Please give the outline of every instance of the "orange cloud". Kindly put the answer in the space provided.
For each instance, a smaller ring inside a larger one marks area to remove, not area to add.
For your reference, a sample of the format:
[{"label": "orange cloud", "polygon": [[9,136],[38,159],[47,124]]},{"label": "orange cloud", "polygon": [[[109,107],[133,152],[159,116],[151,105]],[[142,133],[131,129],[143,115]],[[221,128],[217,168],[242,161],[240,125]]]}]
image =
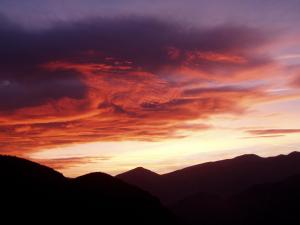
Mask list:
[{"label": "orange cloud", "polygon": [[89,157],[86,156],[82,157],[66,157],[62,158],[42,159],[38,159],[34,158],[34,159],[29,158],[29,160],[34,160],[34,161],[50,167],[57,170],[62,170],[68,168],[79,166],[83,164],[96,162],[97,161],[108,160],[112,158],[110,157],[94,157]]},{"label": "orange cloud", "polygon": [[[0,101],[4,102],[0,107],[0,144],[1,152],[21,155],[34,151],[77,143],[131,140],[156,141],[169,138],[184,138],[184,131],[196,131],[210,129],[209,118],[216,115],[225,114],[242,115],[253,104],[275,98],[262,89],[254,86],[250,82],[270,76],[268,72],[276,67],[272,59],[260,53],[259,48],[264,46],[269,38],[257,30],[246,27],[232,26],[217,27],[209,29],[178,29],[178,26],[154,20],[144,19],[138,20],[100,20],[60,25],[37,35],[36,33],[15,28],[14,35],[27,37],[26,41],[11,44],[15,39],[8,38],[2,41],[12,46],[5,50],[11,54],[0,54],[0,60],[6,63],[1,64]],[[70,159],[63,163],[75,163],[77,159]]]},{"label": "orange cloud", "polygon": [[243,64],[247,62],[247,61],[244,57],[236,55],[220,53],[212,52],[193,52],[191,51],[187,53],[187,60],[191,61],[194,60],[205,60],[215,62],[220,62],[238,64]]},{"label": "orange cloud", "polygon": [[[73,64],[65,62],[57,62],[44,65],[45,68],[52,70],[73,70],[81,74],[81,79],[87,88],[85,98],[81,99],[62,98],[55,101],[51,101],[39,106],[27,107],[15,110],[13,114],[0,116],[1,123],[0,138],[3,151],[7,149],[9,153],[21,154],[48,148],[78,143],[101,141],[116,141],[129,140],[156,141],[168,138],[184,138],[180,131],[192,131],[205,130],[211,127],[204,122],[210,117],[214,115],[227,113],[240,114],[245,112],[247,102],[256,100],[265,95],[256,89],[242,88],[237,88],[233,86],[194,88],[184,85],[174,84],[163,79],[155,74],[138,70],[124,71],[118,67],[101,70],[94,64]],[[188,122],[201,119],[203,123],[194,124]]]}]

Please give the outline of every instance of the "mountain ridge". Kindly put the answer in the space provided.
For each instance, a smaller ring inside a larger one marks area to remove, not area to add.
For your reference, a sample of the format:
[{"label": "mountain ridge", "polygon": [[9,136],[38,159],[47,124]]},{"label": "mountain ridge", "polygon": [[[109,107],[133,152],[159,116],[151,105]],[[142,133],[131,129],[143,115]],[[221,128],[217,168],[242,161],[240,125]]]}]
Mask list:
[{"label": "mountain ridge", "polygon": [[198,167],[197,166],[209,164],[217,162],[230,160],[235,159],[241,159],[245,158],[248,159],[252,158],[261,159],[266,159],[273,158],[281,156],[298,155],[300,155],[300,152],[296,151],[294,151],[287,154],[279,154],[279,155],[263,157],[256,154],[245,154],[237,156],[230,158],[223,159],[219,160],[209,161],[193,165],[179,169],[165,173],[160,174],[153,171],[144,167],[140,166],[134,168],[116,175],[114,176],[117,177],[124,174],[128,174],[137,170],[137,171],[141,171],[150,172],[159,176],[163,176],[169,174],[179,171],[194,167]]},{"label": "mountain ridge", "polygon": [[262,157],[252,154],[248,154],[235,157],[231,159],[227,159],[199,164],[188,167],[168,173],[157,176],[155,179],[147,177],[147,173],[143,174],[143,180],[151,180],[150,184],[146,182],[142,182],[134,176],[129,177],[131,173],[127,172],[125,177],[122,173],[116,176],[116,177],[141,188],[159,197],[164,204],[171,204],[197,192],[209,192],[224,195],[230,195],[253,185],[266,182],[275,182],[285,178],[290,175],[300,173],[300,152],[292,152],[286,155],[281,155],[269,157]]},{"label": "mountain ridge", "polygon": [[[0,156],[0,184],[1,203],[4,208],[1,212],[2,218],[6,218],[13,222],[17,219],[16,214],[25,216],[23,220],[32,224],[40,224],[41,222],[32,212],[54,223],[58,220],[69,223],[81,221],[88,224],[98,220],[106,224],[113,224],[120,223],[146,225],[182,225],[184,221],[191,225],[246,225],[263,224],[267,225],[298,224],[298,204],[300,200],[300,152],[293,152],[287,155],[281,155],[265,158],[254,155],[243,155],[235,158],[201,164],[163,175],[160,175],[141,167],[129,171],[125,175],[130,177],[134,174],[139,182],[143,182],[148,188],[152,188],[149,195],[145,189],[123,181],[119,178],[100,172],[89,173],[75,178],[66,178],[60,173],[50,168],[25,159],[9,156]],[[165,207],[161,204],[159,199],[163,200]],[[148,173],[148,177],[143,175]]]}]

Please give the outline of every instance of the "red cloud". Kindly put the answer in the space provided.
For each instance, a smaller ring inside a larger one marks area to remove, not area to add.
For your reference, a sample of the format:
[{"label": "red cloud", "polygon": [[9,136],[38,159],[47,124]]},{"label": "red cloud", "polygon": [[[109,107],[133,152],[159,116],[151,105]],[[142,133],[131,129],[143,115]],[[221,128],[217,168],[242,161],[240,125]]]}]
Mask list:
[{"label": "red cloud", "polygon": [[291,82],[291,86],[296,87],[296,88],[300,87],[300,72],[299,75],[296,76]]},{"label": "red cloud", "polygon": [[[272,60],[258,51],[269,39],[258,30],[245,27],[218,27],[210,29],[179,29],[179,26],[152,20],[142,19],[138,21],[130,20],[108,20],[92,21],[59,26],[38,34],[16,29],[8,35],[26,36],[25,40],[10,44],[17,38],[7,38],[3,40],[3,51],[10,54],[0,54],[0,60],[4,62],[0,65],[1,79],[0,100],[5,103],[0,108],[0,146],[3,152],[17,154],[65,145],[98,141],[135,140],[154,141],[169,138],[184,138],[184,131],[204,130],[211,128],[206,123],[207,119],[218,114],[242,114],[254,103],[269,99],[264,90],[237,84],[241,81],[253,80],[268,76],[266,72],[274,67]],[[193,120],[202,120],[202,123],[194,124]]]},{"label": "red cloud", "polygon": [[183,131],[192,131],[209,129],[210,125],[202,124],[195,124],[188,122],[197,119],[206,119],[214,115],[228,113],[239,114],[244,112],[246,103],[256,101],[265,94],[255,89],[241,88],[230,86],[194,88],[178,83],[168,82],[155,74],[138,70],[120,68],[98,66],[94,64],[72,64],[65,62],[48,63],[44,68],[57,71],[62,70],[73,70],[81,74],[81,79],[88,89],[85,98],[81,99],[62,98],[58,100],[48,102],[39,106],[22,108],[9,115],[5,114],[0,117],[2,124],[0,134],[2,149],[6,149],[11,153],[19,154],[25,151],[31,151],[76,143],[81,143],[99,141],[133,140],[154,141],[169,138],[179,138],[184,137]]}]

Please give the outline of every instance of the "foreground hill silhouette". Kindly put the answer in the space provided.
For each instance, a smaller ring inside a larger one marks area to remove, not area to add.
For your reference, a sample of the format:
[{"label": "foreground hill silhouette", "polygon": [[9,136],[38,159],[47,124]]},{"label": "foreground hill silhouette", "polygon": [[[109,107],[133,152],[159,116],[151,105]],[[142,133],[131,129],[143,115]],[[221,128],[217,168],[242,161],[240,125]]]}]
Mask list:
[{"label": "foreground hill silhouette", "polygon": [[280,155],[275,157],[263,158],[256,155],[245,155],[230,159],[205,163],[189,167],[169,173],[161,175],[156,174],[155,176],[146,169],[135,169],[116,176],[124,181],[137,186],[149,192],[158,197],[167,205],[171,205],[189,196],[199,193],[209,193],[224,196],[229,196],[257,184],[269,182],[276,182],[293,175],[300,174],[300,152],[294,152],[287,155]]},{"label": "foreground hill silhouette", "polygon": [[138,188],[128,184],[118,179],[103,173],[92,173],[73,179],[65,177],[61,174],[52,169],[24,159],[8,156],[0,156],[0,179],[1,211],[0,215],[2,220],[8,219],[10,223],[16,222],[41,224],[50,222],[55,224],[65,222],[68,224],[80,222],[84,224],[166,224],[178,224],[175,220],[171,213],[162,206],[157,198]]}]

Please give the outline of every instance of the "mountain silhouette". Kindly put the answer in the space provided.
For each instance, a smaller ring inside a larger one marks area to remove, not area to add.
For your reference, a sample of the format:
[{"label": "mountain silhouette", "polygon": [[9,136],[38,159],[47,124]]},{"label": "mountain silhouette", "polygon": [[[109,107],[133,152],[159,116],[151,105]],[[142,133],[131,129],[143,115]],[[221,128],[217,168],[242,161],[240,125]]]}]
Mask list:
[{"label": "mountain silhouette", "polygon": [[[232,209],[229,205],[229,203],[226,198],[220,196],[215,194],[199,192],[199,193],[189,196],[169,206],[170,210],[180,218],[190,224],[194,225],[198,224],[213,225],[217,225],[230,224],[227,222],[234,222],[228,219],[229,215],[233,215]],[[231,224],[234,225],[234,223]]]},{"label": "mountain silhouette", "polygon": [[[159,181],[160,177],[160,175],[154,172],[149,170],[142,167],[138,167],[134,169],[126,172],[121,175],[119,175],[123,179],[131,183],[131,182],[142,183],[144,184],[149,182],[150,183],[154,182]],[[117,178],[118,176],[118,175],[116,176]]]},{"label": "mountain silhouette", "polygon": [[300,180],[300,175],[296,175],[279,182],[261,184],[252,186],[252,187],[230,197],[224,197],[213,195],[206,193],[199,193],[182,200],[170,207],[174,213],[192,225],[204,224],[209,225],[254,225],[258,224],[269,225],[283,225],[281,224],[295,225],[299,224]]},{"label": "mountain silhouette", "polygon": [[138,167],[134,169],[121,174],[116,176],[118,178],[126,182],[127,183],[134,185],[141,188],[141,189],[146,190],[150,192],[155,196],[161,197],[163,195],[162,190],[163,181],[162,176],[156,173],[142,167]]},{"label": "mountain silhouette", "polygon": [[229,196],[242,191],[256,184],[279,181],[293,175],[300,174],[300,152],[294,152],[287,155],[281,155],[273,157],[263,158],[256,155],[245,155],[230,159],[205,163],[189,167],[166,174],[154,176],[151,173],[140,171],[137,177],[135,170],[130,171],[123,174],[117,175],[118,178],[135,185],[149,192],[158,197],[166,205],[172,205],[181,200],[199,193],[209,193],[213,195],[217,195],[223,197]]},{"label": "mountain silhouette", "polygon": [[24,159],[8,156],[0,156],[0,172],[1,216],[2,222],[7,220],[11,223],[17,222],[21,219],[22,223],[41,224],[45,222],[56,223],[66,222],[67,224],[81,222],[85,224],[144,224],[148,225],[157,224],[179,224],[172,214],[168,210],[162,206],[157,198],[138,188],[111,176],[103,173],[92,173],[72,179],[66,177],[52,169]]},{"label": "mountain silhouette", "polygon": [[[9,156],[0,156],[0,210],[0,214],[2,221],[29,223],[33,224],[54,223],[68,223],[99,224],[180,225],[182,220],[191,225],[280,225],[284,224],[293,225],[299,224],[300,180],[300,153],[294,152],[287,155],[265,158],[254,155],[244,155],[231,159],[201,164],[162,175],[157,174],[141,167],[132,170],[115,177],[99,172],[87,174],[76,178],[66,178],[60,173],[50,168],[21,158]],[[154,194],[163,200],[168,209],[160,203]],[[148,194],[146,189],[153,194]]]}]

